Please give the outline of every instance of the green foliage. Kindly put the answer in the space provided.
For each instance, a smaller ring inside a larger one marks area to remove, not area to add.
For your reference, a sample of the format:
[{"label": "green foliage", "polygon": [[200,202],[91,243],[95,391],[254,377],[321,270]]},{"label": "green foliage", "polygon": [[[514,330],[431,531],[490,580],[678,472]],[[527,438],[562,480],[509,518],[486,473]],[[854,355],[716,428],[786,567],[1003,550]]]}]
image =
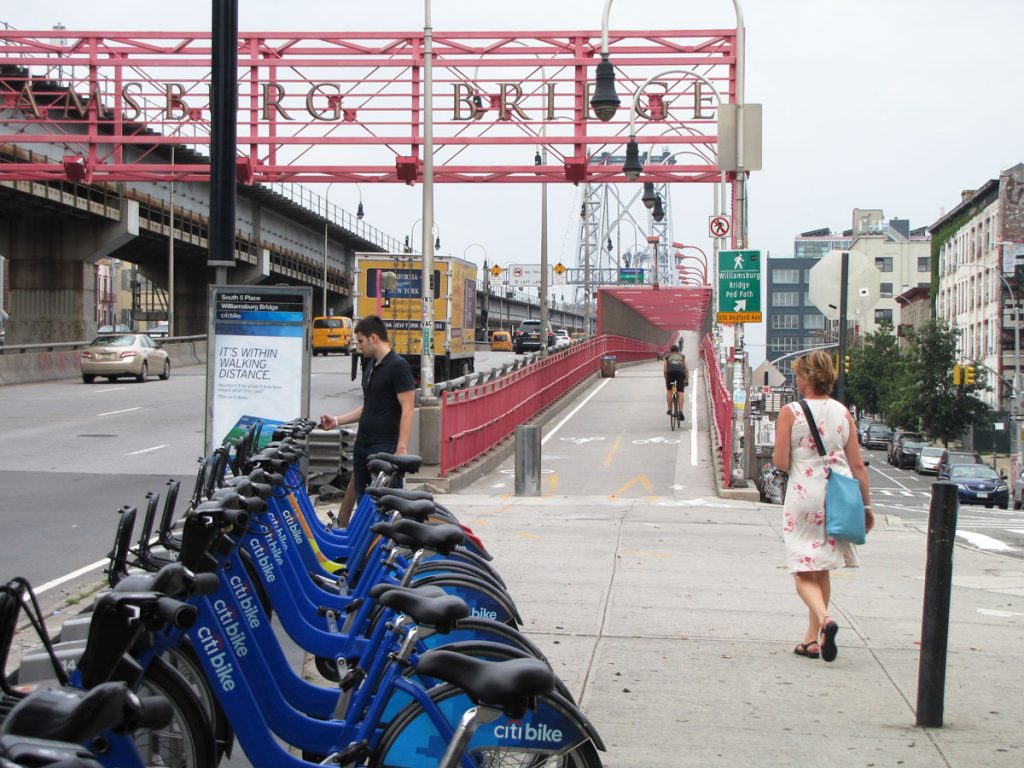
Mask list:
[{"label": "green foliage", "polygon": [[850,370],[845,382],[850,399],[863,411],[888,416],[886,404],[891,397],[891,391],[900,374],[902,365],[897,342],[891,323],[883,321],[874,332],[865,337],[863,344],[851,350]]},{"label": "green foliage", "polygon": [[956,361],[957,334],[943,322],[933,320],[921,328],[908,330],[909,349],[901,355],[891,385],[882,388],[886,393],[882,400],[880,410],[895,426],[919,430],[947,445],[950,440],[960,436],[972,425],[981,425],[987,423],[989,408],[973,394],[984,388],[983,379],[970,387],[957,387],[952,380],[952,369]]}]

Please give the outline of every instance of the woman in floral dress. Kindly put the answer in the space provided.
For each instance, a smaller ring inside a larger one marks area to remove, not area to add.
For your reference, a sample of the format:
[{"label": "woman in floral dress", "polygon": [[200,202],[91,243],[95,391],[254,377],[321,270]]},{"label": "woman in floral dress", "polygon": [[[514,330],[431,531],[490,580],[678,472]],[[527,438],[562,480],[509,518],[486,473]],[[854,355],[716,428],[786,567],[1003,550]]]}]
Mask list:
[{"label": "woman in floral dress", "polygon": [[823,351],[817,350],[797,359],[793,364],[798,392],[809,406],[826,452],[824,459],[819,454],[801,405],[797,402],[786,405],[777,418],[773,460],[777,468],[790,474],[783,510],[786,558],[789,571],[794,575],[797,593],[808,608],[808,624],[803,641],[796,646],[794,654],[833,661],[837,655],[836,636],[839,626],[828,615],[830,596],[830,570],[843,566],[855,568],[858,564],[856,545],[824,537],[824,505],[826,486],[825,461],[833,472],[858,479],[865,506],[866,528],[870,532],[874,523],[867,472],[861,454],[852,417],[843,404],[829,397],[836,377],[831,358]]}]

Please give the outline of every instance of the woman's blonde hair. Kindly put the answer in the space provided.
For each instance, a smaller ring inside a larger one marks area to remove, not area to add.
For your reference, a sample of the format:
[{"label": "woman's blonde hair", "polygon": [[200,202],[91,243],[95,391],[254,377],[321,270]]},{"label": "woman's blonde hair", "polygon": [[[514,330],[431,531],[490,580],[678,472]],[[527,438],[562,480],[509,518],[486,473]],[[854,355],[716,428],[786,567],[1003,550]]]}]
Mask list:
[{"label": "woman's blonde hair", "polygon": [[792,367],[795,373],[803,376],[810,384],[815,394],[822,395],[830,395],[836,379],[836,372],[831,358],[824,350],[814,350],[796,359]]}]

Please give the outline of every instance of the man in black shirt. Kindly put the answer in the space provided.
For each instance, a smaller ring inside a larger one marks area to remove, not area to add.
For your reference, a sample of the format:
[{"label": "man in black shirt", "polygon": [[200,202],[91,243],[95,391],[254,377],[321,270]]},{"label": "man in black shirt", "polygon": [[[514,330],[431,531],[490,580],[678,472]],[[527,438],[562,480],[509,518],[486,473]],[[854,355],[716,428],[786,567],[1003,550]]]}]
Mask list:
[{"label": "man in black shirt", "polygon": [[359,423],[353,454],[353,476],[347,488],[338,516],[339,525],[347,525],[353,508],[370,481],[367,458],[371,454],[381,452],[403,455],[407,453],[414,408],[415,385],[411,369],[407,361],[392,351],[388,340],[386,326],[380,317],[373,315],[361,319],[356,325],[354,331],[364,362],[362,374],[363,405],[347,413],[339,415],[326,414],[321,417],[320,428],[327,430],[344,424]]}]

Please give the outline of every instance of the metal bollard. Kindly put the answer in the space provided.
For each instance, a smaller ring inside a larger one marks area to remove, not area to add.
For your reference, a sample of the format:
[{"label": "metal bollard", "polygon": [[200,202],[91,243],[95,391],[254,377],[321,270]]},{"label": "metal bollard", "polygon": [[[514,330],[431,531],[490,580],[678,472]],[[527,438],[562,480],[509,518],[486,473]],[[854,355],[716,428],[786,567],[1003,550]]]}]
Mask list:
[{"label": "metal bollard", "polygon": [[952,581],[952,551],[955,537],[958,506],[958,490],[955,484],[947,482],[937,482],[932,485],[932,495],[929,512],[926,567],[916,715],[916,725],[920,727],[943,727],[944,694],[950,605]]},{"label": "metal bollard", "polygon": [[520,425],[515,428],[515,479],[514,484],[516,496],[540,496],[541,456],[541,428],[536,425]]}]

